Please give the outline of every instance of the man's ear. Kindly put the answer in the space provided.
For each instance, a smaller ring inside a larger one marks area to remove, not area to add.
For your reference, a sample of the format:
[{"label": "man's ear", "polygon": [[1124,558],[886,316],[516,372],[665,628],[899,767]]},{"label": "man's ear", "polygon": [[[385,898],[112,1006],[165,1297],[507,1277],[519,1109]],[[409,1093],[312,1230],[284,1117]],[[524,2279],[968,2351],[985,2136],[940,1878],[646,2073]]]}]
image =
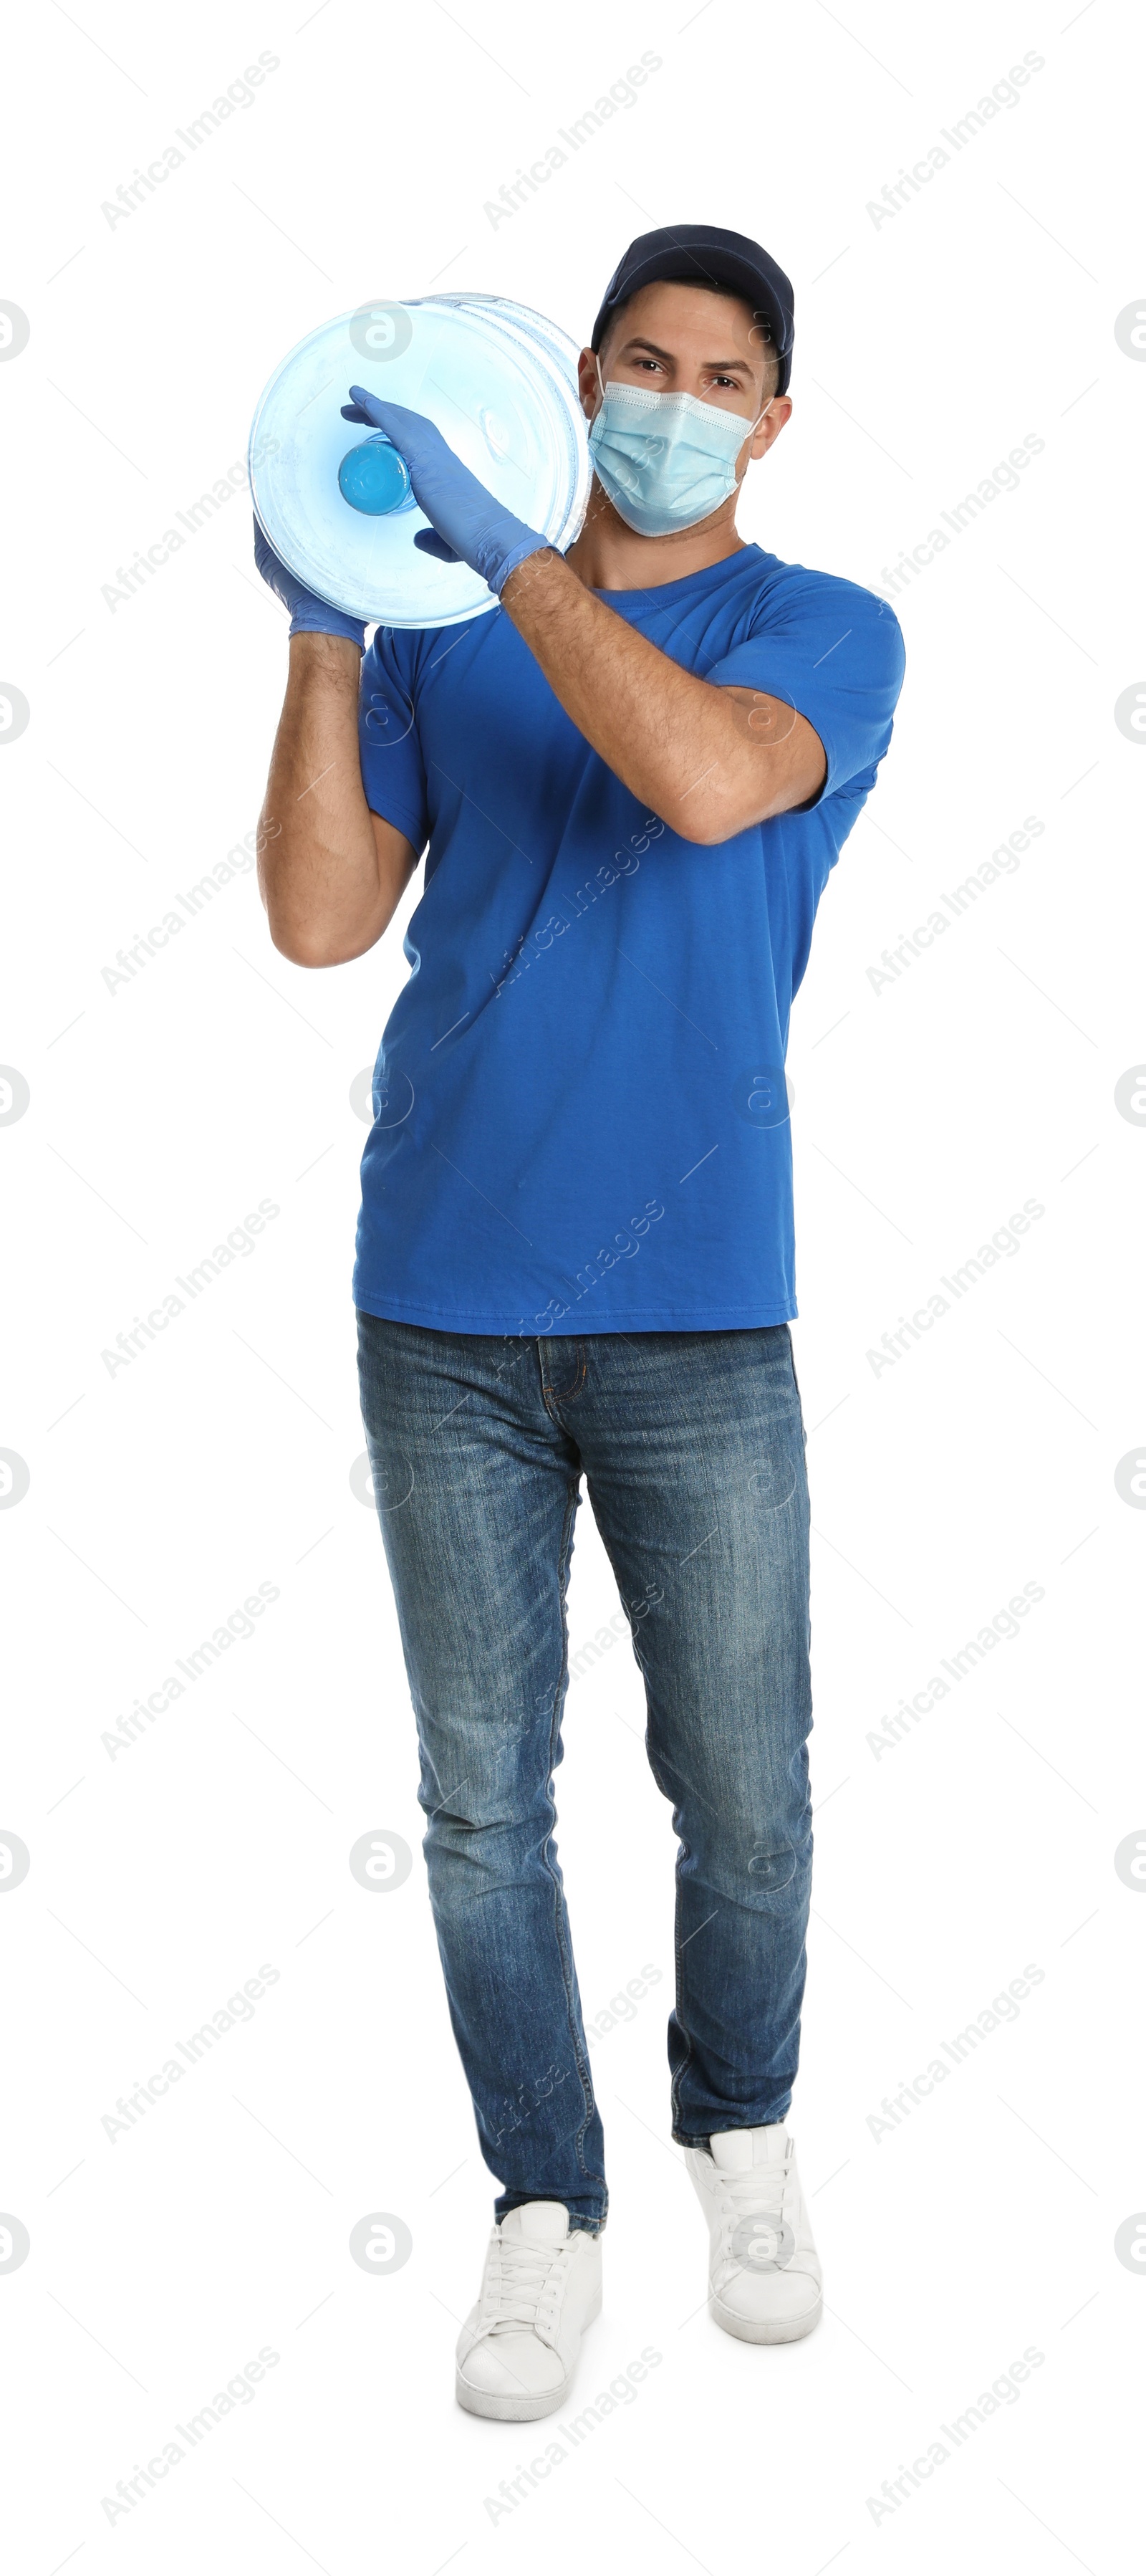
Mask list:
[{"label": "man's ear", "polygon": [[755,431],[750,451],[750,459],[757,460],[765,455],[789,419],[792,409],[792,401],[788,395],[774,397]]},{"label": "man's ear", "polygon": [[587,418],[591,423],[600,405],[601,398],[597,356],[587,347],[582,349],[578,363],[578,388],[582,406]]}]

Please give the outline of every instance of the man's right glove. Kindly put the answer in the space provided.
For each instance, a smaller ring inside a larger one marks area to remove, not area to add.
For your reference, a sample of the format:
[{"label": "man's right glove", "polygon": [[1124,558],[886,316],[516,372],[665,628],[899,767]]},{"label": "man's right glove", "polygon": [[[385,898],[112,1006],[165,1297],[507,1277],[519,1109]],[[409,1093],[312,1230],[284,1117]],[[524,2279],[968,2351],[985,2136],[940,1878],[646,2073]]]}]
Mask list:
[{"label": "man's right glove", "polygon": [[344,636],[364,650],[366,624],[321,601],[277,556],[256,518],[254,554],[259,573],[291,614],[289,633],[316,632]]},{"label": "man's right glove", "polygon": [[431,419],[409,408],[382,400],[361,387],[351,386],[351,403],[342,407],[342,417],[380,429],[406,460],[415,499],[432,526],[414,534],[416,548],[447,562],[464,561],[499,595],[510,573],[532,554],[548,549],[548,538],[515,517],[461,461]]}]

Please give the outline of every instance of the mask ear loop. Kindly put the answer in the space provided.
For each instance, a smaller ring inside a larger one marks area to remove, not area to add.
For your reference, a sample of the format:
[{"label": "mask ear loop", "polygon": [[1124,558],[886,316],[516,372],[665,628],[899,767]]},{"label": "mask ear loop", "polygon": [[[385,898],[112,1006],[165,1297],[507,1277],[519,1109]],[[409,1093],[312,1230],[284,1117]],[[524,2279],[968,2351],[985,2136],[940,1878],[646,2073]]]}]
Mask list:
[{"label": "mask ear loop", "polygon": [[[751,425],[748,434],[749,440],[753,437],[762,420],[767,414],[776,398],[774,394]],[[747,466],[745,466],[745,476],[740,477],[742,484],[747,474]],[[750,455],[748,460],[749,464],[754,461]]]}]

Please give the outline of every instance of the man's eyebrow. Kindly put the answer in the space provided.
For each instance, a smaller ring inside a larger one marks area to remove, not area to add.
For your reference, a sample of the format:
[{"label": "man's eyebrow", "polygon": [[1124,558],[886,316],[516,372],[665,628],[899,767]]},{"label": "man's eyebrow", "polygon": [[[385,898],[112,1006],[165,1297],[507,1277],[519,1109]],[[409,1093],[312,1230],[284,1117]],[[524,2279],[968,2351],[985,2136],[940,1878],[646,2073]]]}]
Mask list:
[{"label": "man's eyebrow", "polygon": [[[671,364],[676,364],[675,353],[669,352],[642,335],[637,335],[624,345],[626,350],[642,349]],[[752,373],[752,362],[743,358],[736,357],[719,361],[705,361],[705,371],[724,373],[735,371]]]}]

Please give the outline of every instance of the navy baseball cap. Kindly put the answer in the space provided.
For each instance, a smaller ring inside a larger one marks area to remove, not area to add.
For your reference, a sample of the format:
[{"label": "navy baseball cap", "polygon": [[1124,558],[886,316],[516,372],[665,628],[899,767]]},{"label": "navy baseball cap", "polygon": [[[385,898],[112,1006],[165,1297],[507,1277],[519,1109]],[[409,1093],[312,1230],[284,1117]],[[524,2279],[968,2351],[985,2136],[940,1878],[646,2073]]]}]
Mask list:
[{"label": "navy baseball cap", "polygon": [[591,346],[596,353],[611,315],[637,290],[656,281],[694,281],[698,286],[717,285],[733,289],[767,326],[769,340],[780,360],[777,392],[786,392],[790,378],[794,333],[794,296],[791,282],[761,245],[738,233],[707,225],[679,225],[654,230],[631,242],[608,285],[593,331]]}]

